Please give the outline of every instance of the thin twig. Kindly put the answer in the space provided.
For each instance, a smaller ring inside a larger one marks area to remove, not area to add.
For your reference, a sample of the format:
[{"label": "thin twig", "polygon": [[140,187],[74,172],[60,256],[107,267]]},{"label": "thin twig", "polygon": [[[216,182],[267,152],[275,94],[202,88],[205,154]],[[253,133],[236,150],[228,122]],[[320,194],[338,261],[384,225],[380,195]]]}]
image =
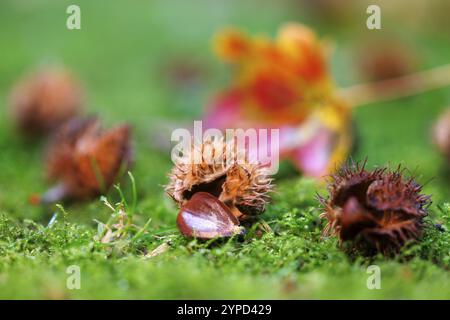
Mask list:
[{"label": "thin twig", "polygon": [[346,88],[340,89],[340,95],[347,100],[352,107],[401,98],[448,86],[450,86],[450,64],[448,64],[428,70],[395,78],[372,83],[363,84],[359,84]]}]

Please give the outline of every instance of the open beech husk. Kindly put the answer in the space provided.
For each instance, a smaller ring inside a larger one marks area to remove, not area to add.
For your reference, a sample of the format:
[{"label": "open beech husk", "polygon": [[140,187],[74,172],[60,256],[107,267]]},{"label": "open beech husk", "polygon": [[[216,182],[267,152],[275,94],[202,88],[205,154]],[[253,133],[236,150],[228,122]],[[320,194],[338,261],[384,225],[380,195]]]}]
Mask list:
[{"label": "open beech husk", "polygon": [[[263,213],[266,205],[270,199],[269,194],[272,188],[269,170],[265,165],[248,161],[243,162],[238,160],[239,151],[235,150],[234,141],[225,142],[221,140],[215,141],[208,139],[201,144],[193,144],[193,148],[176,162],[169,176],[170,181],[166,188],[167,193],[181,208],[196,192],[206,192],[216,197],[230,209],[234,216],[241,220]],[[201,161],[197,163],[193,162],[195,151],[200,157]],[[227,156],[227,150],[232,152]],[[218,158],[218,154],[223,155]]]},{"label": "open beech husk", "polygon": [[42,202],[49,203],[61,200],[81,200],[91,198],[106,192],[119,177],[120,173],[124,172],[130,166],[132,155],[130,140],[130,129],[128,125],[119,126],[104,132],[97,118],[74,118],[65,125],[58,131],[50,142],[47,152],[46,172],[49,179],[56,182],[56,186],[48,191],[42,198]]},{"label": "open beech husk", "polygon": [[12,90],[10,101],[10,109],[13,121],[20,132],[28,136],[47,134],[71,118],[79,114],[82,108],[83,98],[82,90],[79,84],[69,72],[62,69],[51,68],[53,69],[44,69],[28,75],[18,82]]},{"label": "open beech husk", "polygon": [[422,188],[413,178],[404,179],[400,166],[395,172],[383,167],[372,171],[366,171],[365,165],[353,164],[339,170],[336,174],[332,175],[328,188],[328,198],[319,197],[324,209],[322,217],[329,220],[324,230],[324,235],[337,235],[341,243],[347,241],[356,249],[366,248],[373,252],[375,250],[386,255],[398,252],[403,245],[410,241],[419,239],[422,233],[424,217],[428,214],[427,208],[430,203],[430,197],[420,193]]}]

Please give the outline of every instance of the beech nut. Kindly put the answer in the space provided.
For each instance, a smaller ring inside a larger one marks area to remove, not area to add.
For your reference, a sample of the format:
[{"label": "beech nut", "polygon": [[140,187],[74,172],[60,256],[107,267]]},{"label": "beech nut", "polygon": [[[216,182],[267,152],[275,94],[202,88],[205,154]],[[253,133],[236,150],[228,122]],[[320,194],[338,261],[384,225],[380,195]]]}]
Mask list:
[{"label": "beech nut", "polygon": [[187,237],[193,237],[203,239],[210,239],[220,237],[229,237],[243,233],[244,229],[239,226],[239,220],[233,215],[228,207],[215,197],[209,193],[205,192],[197,192],[180,209],[177,220],[177,225],[181,233]]}]

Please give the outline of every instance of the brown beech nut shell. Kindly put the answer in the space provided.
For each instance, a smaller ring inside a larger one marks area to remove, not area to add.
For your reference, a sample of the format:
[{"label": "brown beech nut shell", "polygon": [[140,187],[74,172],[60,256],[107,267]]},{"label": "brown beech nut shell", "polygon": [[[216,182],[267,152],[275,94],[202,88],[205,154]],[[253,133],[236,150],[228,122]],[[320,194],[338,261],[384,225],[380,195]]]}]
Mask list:
[{"label": "brown beech nut shell", "polygon": [[43,202],[53,202],[61,200],[80,200],[92,198],[106,192],[118,178],[120,173],[131,167],[132,153],[130,139],[130,129],[128,125],[122,125],[106,131],[102,131],[100,122],[94,117],[89,118],[74,118],[61,128],[54,136],[48,146],[46,161],[46,172],[49,180],[57,182],[56,186],[48,191],[42,198]]},{"label": "brown beech nut shell", "polygon": [[328,189],[329,194],[327,198],[318,197],[325,211],[320,216],[328,221],[324,231],[324,235],[334,235],[338,237],[341,243],[347,241],[356,249],[366,249],[379,252],[388,255],[398,252],[401,247],[408,242],[419,239],[422,233],[424,217],[428,214],[427,209],[430,203],[430,197],[425,195],[421,194],[422,187],[411,178],[405,179],[401,168],[391,171],[386,168],[380,168],[373,171],[367,171],[364,165],[354,164],[342,168],[330,178]]},{"label": "brown beech nut shell", "polygon": [[231,213],[230,209],[214,196],[205,192],[197,192],[180,209],[177,219],[177,225],[180,231],[184,236],[204,239],[208,239],[224,237],[230,237],[236,235],[242,234],[243,228],[239,227],[239,220]]},{"label": "brown beech nut shell", "polygon": [[[235,141],[211,140],[208,139],[199,146],[195,146],[191,152],[200,152],[202,163],[193,163],[181,161],[175,164],[169,176],[170,181],[165,189],[168,195],[181,207],[187,203],[197,192],[207,192],[222,201],[239,220],[244,220],[258,215],[262,213],[270,199],[269,194],[273,187],[268,168],[257,163],[243,162],[237,162],[238,152],[229,145]],[[218,161],[210,161],[217,153],[226,154],[226,150],[235,150],[230,157],[223,157]],[[185,159],[189,158],[192,154],[184,154]]]},{"label": "brown beech nut shell", "polygon": [[52,131],[65,122],[81,112],[83,101],[83,95],[81,87],[78,82],[68,71],[60,68],[47,68],[28,75],[23,78],[13,87],[10,98],[10,109],[12,118],[19,131],[25,135],[30,136],[46,134]]}]

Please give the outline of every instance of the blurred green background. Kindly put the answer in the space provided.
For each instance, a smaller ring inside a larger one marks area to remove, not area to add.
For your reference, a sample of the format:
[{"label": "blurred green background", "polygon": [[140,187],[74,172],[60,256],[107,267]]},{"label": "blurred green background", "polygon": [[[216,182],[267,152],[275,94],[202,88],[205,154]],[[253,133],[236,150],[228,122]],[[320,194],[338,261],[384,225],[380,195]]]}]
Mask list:
[{"label": "blurred green background", "polygon": [[[171,165],[169,154],[156,150],[152,128],[160,123],[199,119],[204,108],[216,91],[226,86],[230,78],[230,70],[215,58],[211,49],[211,39],[215,32],[226,26],[236,26],[255,34],[275,35],[279,26],[290,21],[305,23],[336,44],[332,64],[333,75],[340,87],[367,81],[371,76],[364,67],[364,55],[388,50],[390,42],[402,46],[405,60],[412,61],[403,71],[412,72],[450,63],[450,21],[444,13],[449,11],[448,1],[331,1],[258,0],[126,1],[47,1],[3,0],[0,4],[0,212],[6,217],[0,230],[0,298],[371,298],[450,298],[449,243],[430,238],[426,245],[442,246],[438,248],[423,247],[419,250],[439,251],[443,257],[415,257],[412,262],[379,260],[387,275],[383,289],[378,292],[366,290],[364,266],[371,260],[350,261],[331,240],[321,243],[314,194],[318,186],[294,173],[281,180],[275,203],[267,214],[268,219],[288,219],[278,235],[269,235],[248,244],[233,242],[213,247],[184,240],[174,232],[171,250],[160,258],[143,261],[134,253],[112,258],[90,250],[89,243],[96,226],[91,219],[105,220],[109,213],[98,201],[67,206],[68,222],[43,236],[32,235],[36,223],[45,225],[53,212],[29,205],[27,199],[31,194],[44,192],[48,186],[44,179],[42,158],[45,142],[28,142],[16,134],[8,116],[8,97],[11,87],[20,76],[42,65],[63,64],[79,77],[87,93],[87,112],[101,115],[107,126],[128,121],[132,126],[137,158],[133,173],[137,181],[139,196],[139,211],[143,218],[152,217],[152,228],[175,227],[176,210],[164,194],[162,188]],[[361,107],[355,111],[355,121],[358,131],[358,147],[353,159],[368,159],[369,166],[404,163],[433,196],[432,216],[438,223],[448,223],[445,203],[450,195],[450,182],[444,161],[431,143],[430,132],[433,123],[450,102],[450,88],[444,88],[420,95]],[[82,291],[65,290],[65,267],[70,263],[80,263],[85,273]],[[382,9],[382,30],[367,30],[366,23],[368,4],[379,4]],[[68,30],[66,9],[72,3],[81,7],[81,30]],[[156,238],[145,244],[151,249],[166,240]]]}]

